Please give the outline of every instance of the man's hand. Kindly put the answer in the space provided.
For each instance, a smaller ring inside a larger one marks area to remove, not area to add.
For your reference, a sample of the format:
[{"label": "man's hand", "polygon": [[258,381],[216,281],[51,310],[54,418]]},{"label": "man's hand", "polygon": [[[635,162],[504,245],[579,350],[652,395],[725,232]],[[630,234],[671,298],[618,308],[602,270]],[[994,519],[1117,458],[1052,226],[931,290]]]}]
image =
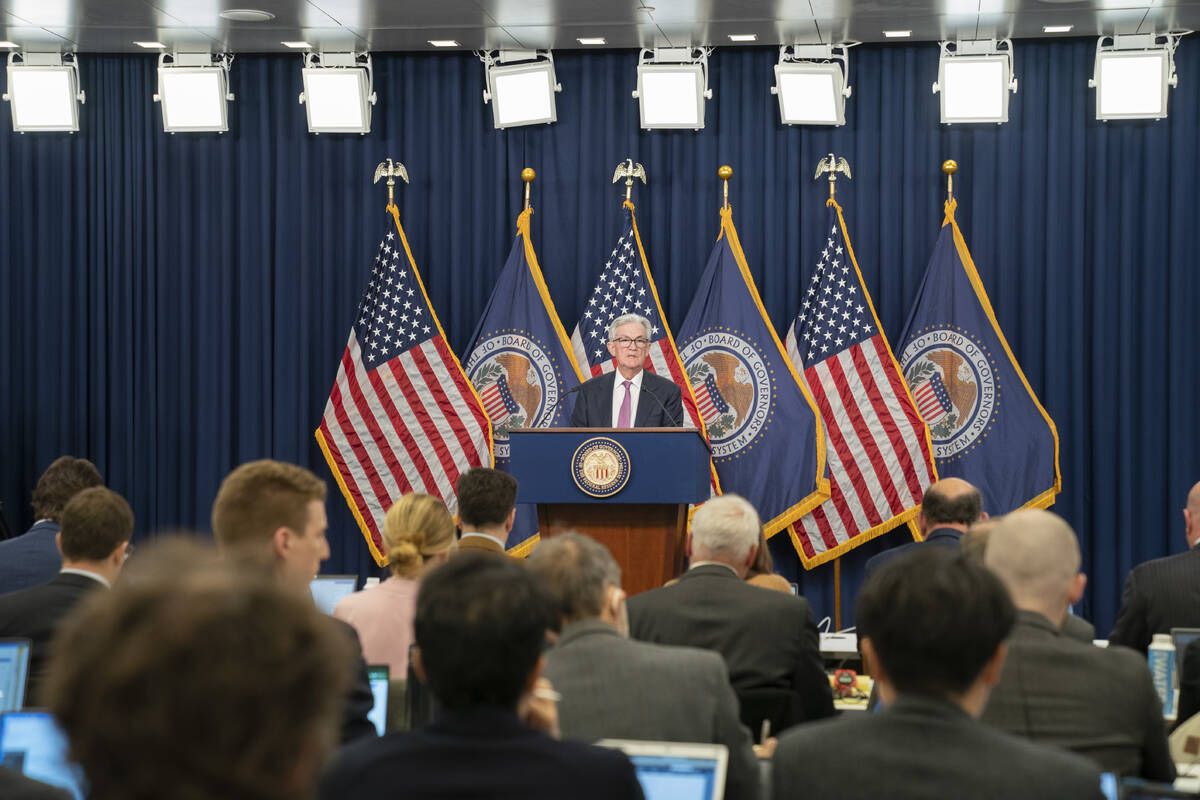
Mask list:
[{"label": "man's hand", "polygon": [[769,737],[761,744],[755,744],[753,747],[756,757],[761,760],[767,760],[773,757],[778,741],[777,737]]},{"label": "man's hand", "polygon": [[517,709],[518,717],[529,726],[556,739],[562,738],[558,723],[557,702],[561,697],[553,688],[551,682],[544,677],[538,679],[533,689],[522,697]]}]

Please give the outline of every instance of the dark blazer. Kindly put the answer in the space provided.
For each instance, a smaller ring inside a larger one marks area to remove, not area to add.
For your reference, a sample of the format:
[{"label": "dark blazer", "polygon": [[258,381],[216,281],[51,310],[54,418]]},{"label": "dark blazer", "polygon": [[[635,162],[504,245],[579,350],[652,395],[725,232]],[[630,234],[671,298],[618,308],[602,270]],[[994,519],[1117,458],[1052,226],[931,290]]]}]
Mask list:
[{"label": "dark blazer", "polygon": [[1183,553],[1146,562],[1133,568],[1126,578],[1121,606],[1113,629],[1109,637],[1110,644],[1121,644],[1145,654],[1154,633],[1168,633],[1172,627],[1200,627],[1200,548],[1193,548]]},{"label": "dark blazer", "polygon": [[1181,660],[1179,674],[1179,684],[1180,690],[1177,713],[1177,724],[1181,724],[1196,714],[1200,712],[1200,639],[1195,639],[1187,645],[1182,653],[1177,654],[1177,658]]},{"label": "dark blazer", "polygon": [[1168,783],[1176,777],[1168,746],[1161,706],[1145,659],[1125,647],[1100,648],[1071,639],[1041,614],[1022,610],[1008,642],[1009,652],[1000,681],[993,689],[981,720],[1005,732],[1072,751],[1090,759],[1106,771]]},{"label": "dark blazer", "polygon": [[759,800],[759,765],[754,753],[750,733],[739,721],[738,700],[729,683],[724,663],[717,653],[695,648],[658,645],[624,638],[613,626],[596,619],[567,624],[553,648],[546,653],[547,663],[544,674],[563,697],[558,704],[559,725],[564,737],[589,742],[607,738],[724,744],[729,750],[725,800]]},{"label": "dark blazer", "polygon": [[782,734],[773,759],[773,796],[779,800],[802,798],[925,800],[932,798],[971,798],[975,800],[1094,800],[1099,797],[1100,769],[1080,756],[1022,740],[981,724],[947,701],[911,695],[899,697],[893,705],[877,714],[843,714],[836,719],[795,727]]},{"label": "dark blazer", "polygon": [[75,606],[96,590],[104,588],[102,583],[87,576],[71,573],[58,573],[49,583],[0,596],[0,638],[16,637],[29,639],[31,643],[28,691],[26,695],[26,706],[42,705],[41,684],[45,676],[47,654],[50,643],[59,625]]},{"label": "dark blazer", "polygon": [[865,567],[865,574],[869,575],[874,571],[894,560],[925,546],[942,547],[953,549],[960,549],[962,532],[952,528],[937,528],[930,531],[924,540],[919,542],[910,542],[879,553],[867,560]]},{"label": "dark blazer", "polygon": [[[681,427],[683,420],[681,389],[673,382],[644,369],[642,376],[642,384],[632,427]],[[580,386],[571,419],[572,427],[612,427],[613,397],[614,382],[618,373],[614,370],[586,381]]]},{"label": "dark blazer", "polygon": [[367,716],[374,707],[374,697],[370,687],[368,670],[363,655],[362,647],[357,632],[352,625],[340,619],[328,617],[351,642],[354,660],[352,681],[343,711],[340,735],[340,743],[345,744],[363,738],[377,738],[377,729]]},{"label": "dark blazer", "polygon": [[61,557],[55,542],[55,538],[60,529],[58,523],[46,520],[34,524],[24,535],[0,542],[0,595],[41,585],[50,581],[61,570]]},{"label": "dark blazer", "polygon": [[522,724],[513,712],[497,708],[481,708],[473,710],[441,713],[431,724],[410,732],[396,732],[374,740],[359,742],[344,748],[320,780],[319,797],[323,800],[402,797],[413,800],[438,798],[504,800],[563,800],[641,800],[643,795],[631,762],[619,751],[568,741],[557,741]]},{"label": "dark blazer", "polygon": [[7,800],[72,800],[73,796],[69,791],[34,780],[0,765],[0,798]]},{"label": "dark blazer", "polygon": [[690,568],[677,583],[628,598],[631,635],[636,639],[663,644],[692,646],[715,651],[723,656],[734,691],[762,688],[791,688],[799,694],[805,719],[814,720],[833,714],[831,691],[819,649],[819,637],[806,599],[746,584],[731,569],[714,564]]}]

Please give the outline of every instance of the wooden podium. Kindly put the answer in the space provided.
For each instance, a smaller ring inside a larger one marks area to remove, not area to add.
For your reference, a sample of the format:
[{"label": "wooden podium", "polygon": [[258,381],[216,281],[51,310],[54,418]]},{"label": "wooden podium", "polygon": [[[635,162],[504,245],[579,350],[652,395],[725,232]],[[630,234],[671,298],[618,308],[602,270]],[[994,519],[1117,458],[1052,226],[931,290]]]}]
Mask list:
[{"label": "wooden podium", "polygon": [[[510,472],[519,482],[518,502],[537,504],[540,536],[547,537],[575,529],[607,546],[621,568],[623,589],[630,595],[655,588],[683,572],[688,505],[705,501],[710,496],[708,445],[696,429],[662,428],[611,429],[607,428],[516,429],[510,433]],[[594,496],[577,483],[573,464],[582,447],[599,438],[616,441],[628,456],[628,475],[622,489],[609,496]]]}]

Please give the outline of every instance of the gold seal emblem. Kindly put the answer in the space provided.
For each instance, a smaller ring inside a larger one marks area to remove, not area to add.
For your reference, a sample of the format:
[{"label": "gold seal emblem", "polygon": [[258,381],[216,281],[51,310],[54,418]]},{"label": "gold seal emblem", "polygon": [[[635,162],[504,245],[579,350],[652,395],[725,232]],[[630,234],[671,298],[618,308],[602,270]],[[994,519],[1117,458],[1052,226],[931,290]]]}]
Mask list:
[{"label": "gold seal emblem", "polygon": [[617,441],[609,437],[595,437],[584,442],[577,448],[572,460],[572,474],[575,482],[579,489],[592,497],[609,497],[622,490],[628,481],[630,470],[630,460],[627,452]]}]

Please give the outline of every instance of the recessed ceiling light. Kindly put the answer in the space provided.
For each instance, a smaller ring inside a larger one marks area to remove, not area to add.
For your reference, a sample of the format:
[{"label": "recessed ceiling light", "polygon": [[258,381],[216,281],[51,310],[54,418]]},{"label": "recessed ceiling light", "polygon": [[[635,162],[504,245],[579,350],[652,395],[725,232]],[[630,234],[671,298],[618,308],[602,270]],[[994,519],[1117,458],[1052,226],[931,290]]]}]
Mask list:
[{"label": "recessed ceiling light", "polygon": [[1070,31],[1073,29],[1073,25],[1047,25],[1043,27],[1043,33],[1065,33]]},{"label": "recessed ceiling light", "polygon": [[135,41],[134,44],[140,47],[148,49],[162,49],[166,47],[166,45],[157,41]]},{"label": "recessed ceiling light", "polygon": [[435,47],[458,47],[460,46],[458,42],[454,40],[428,40],[429,44]]},{"label": "recessed ceiling light", "polygon": [[606,39],[603,37],[581,37],[576,40],[583,45],[606,45]]},{"label": "recessed ceiling light", "polygon": [[18,48],[19,46],[18,44],[10,41],[0,41],[0,48]]},{"label": "recessed ceiling light", "polygon": [[884,30],[883,35],[887,38],[907,38],[911,36],[911,30]]},{"label": "recessed ceiling light", "polygon": [[312,45],[305,41],[281,41],[281,44],[288,48],[297,49],[311,49]]},{"label": "recessed ceiling light", "polygon": [[229,9],[218,14],[218,16],[228,21],[245,22],[267,22],[273,20],[276,16],[272,13],[267,11],[256,9]]},{"label": "recessed ceiling light", "polygon": [[731,34],[727,37],[734,42],[752,42],[757,40],[757,34]]}]

